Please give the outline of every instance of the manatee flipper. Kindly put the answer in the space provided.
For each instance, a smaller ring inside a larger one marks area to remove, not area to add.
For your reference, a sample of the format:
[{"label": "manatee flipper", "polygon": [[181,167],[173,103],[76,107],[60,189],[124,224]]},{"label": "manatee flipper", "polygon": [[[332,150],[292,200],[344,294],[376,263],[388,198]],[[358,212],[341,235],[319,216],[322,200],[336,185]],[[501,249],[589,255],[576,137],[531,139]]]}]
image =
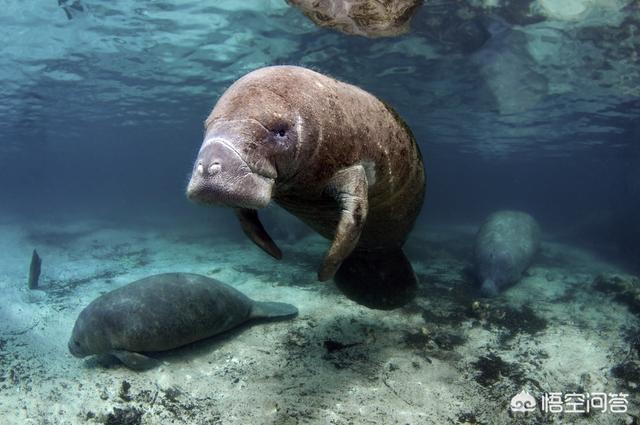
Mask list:
[{"label": "manatee flipper", "polygon": [[126,351],[122,350],[114,350],[109,353],[118,358],[122,363],[130,369],[138,371],[148,370],[159,365],[161,363],[157,360],[146,356],[139,353]]},{"label": "manatee flipper", "polygon": [[280,249],[266,231],[259,219],[256,209],[238,208],[234,210],[239,220],[244,233],[258,246],[268,254],[277,259],[282,259],[282,253]]},{"label": "manatee flipper", "polygon": [[368,184],[366,174],[362,165],[356,165],[339,171],[334,175],[325,189],[327,193],[337,201],[340,209],[340,215],[332,243],[318,272],[318,280],[325,281],[332,278],[344,259],[351,254],[358,242],[367,216],[368,208],[368,201],[367,196]]},{"label": "manatee flipper", "polygon": [[294,305],[277,302],[261,302],[255,301],[252,307],[251,313],[249,317],[252,319],[269,319],[288,318],[296,316],[298,314],[298,310]]},{"label": "manatee flipper", "polygon": [[483,296],[492,297],[497,295],[499,291],[497,286],[493,279],[487,279],[482,283],[480,291]]},{"label": "manatee flipper", "polygon": [[349,298],[358,303],[374,309],[389,310],[401,307],[410,301],[415,297],[417,285],[417,278],[409,261],[401,249],[390,251],[355,251],[343,261],[334,278],[339,289]]}]

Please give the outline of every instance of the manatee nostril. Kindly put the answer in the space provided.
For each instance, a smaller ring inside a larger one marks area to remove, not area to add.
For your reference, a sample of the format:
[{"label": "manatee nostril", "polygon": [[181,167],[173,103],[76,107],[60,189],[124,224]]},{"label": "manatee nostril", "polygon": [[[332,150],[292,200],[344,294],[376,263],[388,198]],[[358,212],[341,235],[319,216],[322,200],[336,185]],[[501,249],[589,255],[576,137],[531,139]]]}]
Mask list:
[{"label": "manatee nostril", "polygon": [[221,165],[219,161],[215,161],[209,166],[208,171],[210,175],[213,175],[219,172],[221,168]]},{"label": "manatee nostril", "polygon": [[204,173],[204,167],[202,163],[203,162],[199,162],[197,166],[197,171],[200,176],[202,176]]}]

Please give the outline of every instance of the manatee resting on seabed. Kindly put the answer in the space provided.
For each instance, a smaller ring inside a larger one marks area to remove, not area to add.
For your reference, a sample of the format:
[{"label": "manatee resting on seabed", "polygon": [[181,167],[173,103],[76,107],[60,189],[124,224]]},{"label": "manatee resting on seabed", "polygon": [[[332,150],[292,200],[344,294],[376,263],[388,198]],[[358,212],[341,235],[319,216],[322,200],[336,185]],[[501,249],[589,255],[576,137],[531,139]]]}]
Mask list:
[{"label": "manatee resting on seabed", "polygon": [[420,150],[409,128],[392,108],[364,90],[302,67],[290,66],[273,66],[256,70],[236,81],[221,97],[206,121],[204,140],[197,157],[187,189],[188,199],[201,204],[234,208],[244,231],[251,240],[274,258],[281,259],[282,253],[259,221],[257,209],[266,207],[272,200],[332,242],[318,271],[318,280],[324,281],[334,278],[339,288],[351,299],[372,308],[389,309],[404,305],[414,296],[417,280],[410,263],[401,249],[422,207],[426,180]]},{"label": "manatee resting on seabed", "polygon": [[533,260],[540,246],[540,229],[535,219],[528,214],[516,211],[500,211],[490,215],[480,228],[475,240],[475,265],[477,277],[481,283],[481,292],[486,296],[494,296],[504,289],[518,282]]},{"label": "manatee resting on seabed", "polygon": [[351,35],[358,35],[368,37],[389,37],[398,36],[409,31],[411,19],[423,3],[423,0],[326,0],[322,1],[312,0],[286,0],[290,4],[299,9],[318,26],[330,28]]},{"label": "manatee resting on seabed", "polygon": [[152,276],[136,281],[100,296],[88,305],[80,314],[75,324],[68,346],[71,353],[78,358],[94,354],[112,354],[131,369],[142,370],[155,366],[157,361],[141,353],[165,351],[222,333],[250,320],[258,319],[288,318],[297,315],[298,311],[294,306],[283,303],[254,301],[232,287],[214,279],[200,275],[187,273],[166,273]]}]

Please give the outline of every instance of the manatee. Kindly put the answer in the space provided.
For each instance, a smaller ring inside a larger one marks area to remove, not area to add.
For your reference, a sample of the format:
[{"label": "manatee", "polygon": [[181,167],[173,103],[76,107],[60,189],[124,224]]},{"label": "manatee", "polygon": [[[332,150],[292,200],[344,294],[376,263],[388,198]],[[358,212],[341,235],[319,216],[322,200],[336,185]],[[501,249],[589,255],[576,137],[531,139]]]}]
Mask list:
[{"label": "manatee", "polygon": [[350,298],[370,308],[391,309],[409,302],[415,293],[416,278],[411,265],[402,251],[402,247],[422,207],[426,180],[421,154],[411,130],[392,108],[364,90],[302,67],[290,66],[272,66],[253,71],[236,81],[220,98],[205,123],[205,136],[194,165],[187,191],[188,199],[198,203],[233,208],[246,235],[261,248],[278,260],[283,254],[259,221],[257,209],[266,207],[272,200],[332,242],[317,273],[322,282],[334,277],[339,288]]},{"label": "manatee", "polygon": [[549,80],[543,73],[537,72],[536,60],[526,47],[529,39],[525,32],[515,29],[498,19],[486,20],[486,27],[490,35],[488,41],[477,51],[471,56],[471,60],[477,67],[487,86],[492,93],[499,113],[504,115],[521,113],[534,109],[548,95],[549,87]]},{"label": "manatee", "polygon": [[294,317],[298,310],[292,305],[276,302],[262,302],[254,301],[232,287],[212,278],[190,273],[167,273],[146,277],[102,295],[93,301],[82,311],[77,319],[68,344],[69,352],[79,358],[94,354],[110,354],[116,357],[131,369],[142,370],[152,367],[158,362],[142,353],[165,351],[219,334],[253,319],[270,319]]},{"label": "manatee", "polygon": [[475,240],[475,264],[477,276],[481,283],[481,292],[487,296],[495,296],[502,290],[518,282],[531,263],[540,246],[540,231],[539,226],[533,217],[523,212],[506,210],[493,213],[486,220],[480,228]]},{"label": "manatee", "polygon": [[349,35],[358,35],[372,38],[379,37],[391,37],[401,35],[409,31],[411,20],[419,8],[423,4],[423,0],[327,0],[323,1],[311,0],[286,0],[290,4],[299,9],[318,26],[330,28]]}]

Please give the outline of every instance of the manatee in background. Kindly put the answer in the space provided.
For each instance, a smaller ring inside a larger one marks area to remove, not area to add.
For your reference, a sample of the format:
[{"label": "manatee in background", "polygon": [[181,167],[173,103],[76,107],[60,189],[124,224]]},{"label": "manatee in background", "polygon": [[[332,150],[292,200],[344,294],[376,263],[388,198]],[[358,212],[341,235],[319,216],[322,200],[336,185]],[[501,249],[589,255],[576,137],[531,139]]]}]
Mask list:
[{"label": "manatee in background", "polygon": [[421,154],[410,129],[393,109],[362,89],[301,67],[291,66],[273,66],[256,70],[239,79],[222,96],[205,122],[205,136],[194,165],[187,191],[188,199],[202,204],[234,208],[244,231],[251,240],[273,257],[281,259],[281,252],[259,221],[256,209],[265,208],[272,200],[332,242],[318,272],[319,281],[325,281],[334,277],[338,286],[348,297],[368,307],[386,309],[400,307],[415,295],[416,275],[401,249],[422,207],[426,180]]},{"label": "manatee in background", "polygon": [[494,96],[498,112],[503,115],[516,114],[531,110],[542,103],[549,92],[549,81],[544,74],[537,72],[540,68],[535,59],[529,51],[529,42],[525,31],[512,28],[498,19],[491,19],[486,21],[486,27],[491,36],[484,46],[471,56],[472,60],[478,67],[481,75]]},{"label": "manatee in background", "polygon": [[482,225],[476,237],[475,246],[475,264],[477,276],[481,283],[481,292],[487,296],[494,296],[500,291],[518,282],[531,263],[540,246],[540,231],[539,226],[533,217],[523,212],[513,211],[499,211],[490,215]]},{"label": "manatee in background", "polygon": [[167,273],[152,276],[136,281],[100,296],[88,305],[78,317],[68,344],[69,351],[76,357],[83,357],[94,354],[110,354],[115,356],[129,368],[138,370],[147,369],[156,365],[157,361],[140,353],[170,350],[221,333],[253,319],[286,318],[295,316],[298,311],[293,305],[275,302],[255,302],[232,287],[216,280],[201,275],[186,273]]},{"label": "manatee in background", "polygon": [[330,28],[349,35],[358,35],[368,37],[391,37],[400,35],[409,31],[411,19],[423,3],[424,0],[288,0],[288,3],[299,9],[318,26]]}]

